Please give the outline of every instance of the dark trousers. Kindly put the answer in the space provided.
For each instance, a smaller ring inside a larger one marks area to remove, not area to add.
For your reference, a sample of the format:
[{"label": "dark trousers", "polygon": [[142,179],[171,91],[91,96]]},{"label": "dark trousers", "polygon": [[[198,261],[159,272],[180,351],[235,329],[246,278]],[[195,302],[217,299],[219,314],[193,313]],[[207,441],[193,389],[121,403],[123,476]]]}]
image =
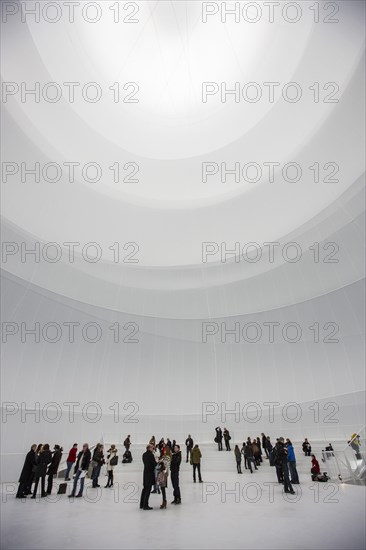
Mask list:
[{"label": "dark trousers", "polygon": [[278,482],[281,483],[283,482],[283,471],[282,466],[281,464],[277,465],[277,464],[275,465],[277,477],[278,478]]},{"label": "dark trousers", "polygon": [[198,473],[198,478],[201,483],[202,480],[201,476],[200,463],[196,464],[197,463],[193,463],[193,480],[196,481],[196,469]]},{"label": "dark trousers", "polygon": [[47,493],[50,494],[52,493],[53,483],[53,474],[49,474],[48,476]]},{"label": "dark trousers", "polygon": [[69,478],[70,473],[71,469],[74,464],[74,462],[69,462],[68,460],[67,464],[67,468],[65,476],[65,480]]},{"label": "dark trousers", "polygon": [[289,467],[291,478],[291,482],[297,484],[299,483],[299,479],[296,467],[296,461],[291,462],[290,460],[289,463]]},{"label": "dark trousers", "polygon": [[109,470],[108,473],[107,487],[111,487],[113,484],[114,477],[113,476],[113,470]]},{"label": "dark trousers", "polygon": [[45,475],[40,477],[35,477],[35,483],[33,491],[33,496],[36,496],[39,482],[40,478],[41,480],[41,494],[44,495],[45,493],[45,477],[46,477]]},{"label": "dark trousers", "polygon": [[251,472],[253,471],[252,469],[252,465],[253,463],[256,470],[258,469],[255,461],[254,457],[248,457],[247,460],[248,466]]},{"label": "dark trousers", "polygon": [[21,498],[27,495],[27,491],[28,483],[19,483],[18,490],[16,496],[16,498]]},{"label": "dark trousers", "polygon": [[161,490],[163,502],[166,502],[166,487],[162,487],[160,488]]},{"label": "dark trousers", "polygon": [[147,508],[149,505],[149,498],[152,488],[153,484],[151,482],[150,484],[146,484],[144,485],[141,493],[140,504],[140,508]]},{"label": "dark trousers", "polygon": [[172,471],[171,474],[171,479],[173,488],[173,492],[174,500],[180,500],[181,498],[181,496],[179,484],[179,471]]},{"label": "dark trousers", "polygon": [[244,463],[245,469],[248,469],[248,460],[246,456],[244,454]]},{"label": "dark trousers", "polygon": [[288,463],[286,462],[285,461],[282,465],[283,474],[284,486],[284,491],[292,491],[293,489],[290,481],[289,474]]},{"label": "dark trousers", "polygon": [[237,473],[242,473],[241,468],[241,460],[237,460]]},{"label": "dark trousers", "polygon": [[191,454],[192,448],[190,447],[186,447],[186,462],[188,462]]},{"label": "dark trousers", "polygon": [[221,451],[223,450],[222,439],[220,440],[218,440],[218,450]]},{"label": "dark trousers", "polygon": [[98,479],[100,474],[101,466],[101,464],[98,464],[97,466],[93,468],[92,475],[92,485],[94,488],[97,487],[98,483]]},{"label": "dark trousers", "polygon": [[230,446],[230,442],[229,439],[225,439],[226,450],[229,451],[231,450]]},{"label": "dark trousers", "polygon": [[264,450],[267,458],[269,458],[269,453],[266,447],[265,446]]},{"label": "dark trousers", "polygon": [[[74,496],[75,496],[77,485],[78,480],[81,475],[82,471],[83,470],[78,470],[75,475],[72,492],[71,494]],[[81,496],[83,492],[85,480],[85,476],[81,478],[80,479],[80,484],[79,493],[77,493]]]}]

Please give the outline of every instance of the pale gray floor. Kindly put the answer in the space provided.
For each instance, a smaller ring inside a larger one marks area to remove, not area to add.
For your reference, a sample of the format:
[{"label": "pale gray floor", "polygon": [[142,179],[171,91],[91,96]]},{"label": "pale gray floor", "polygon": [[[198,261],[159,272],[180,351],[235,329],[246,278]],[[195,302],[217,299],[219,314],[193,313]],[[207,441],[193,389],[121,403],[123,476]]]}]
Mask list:
[{"label": "pale gray floor", "polygon": [[[298,450],[297,455],[301,485],[297,487],[298,495],[286,500],[276,480],[275,471],[266,461],[253,475],[244,470],[243,475],[237,475],[233,453],[218,453],[213,446],[202,446],[204,456],[202,467],[204,484],[193,484],[191,466],[183,462],[181,474],[182,506],[169,505],[172,498],[171,484],[168,489],[169,501],[167,510],[159,510],[160,495],[151,495],[150,502],[154,511],[139,511],[139,500],[142,472],[141,447],[133,448],[134,462],[130,465],[118,465],[115,471],[115,489],[87,489],[83,499],[69,499],[65,496],[43,499],[22,501],[4,493],[14,491],[15,485],[2,484],[2,549],[134,549],[138,550],[147,549],[279,549],[365,549],[365,487],[334,483],[313,484],[309,477],[310,461]],[[107,480],[103,473],[99,481],[103,488]],[[234,494],[224,493],[235,490]]]}]

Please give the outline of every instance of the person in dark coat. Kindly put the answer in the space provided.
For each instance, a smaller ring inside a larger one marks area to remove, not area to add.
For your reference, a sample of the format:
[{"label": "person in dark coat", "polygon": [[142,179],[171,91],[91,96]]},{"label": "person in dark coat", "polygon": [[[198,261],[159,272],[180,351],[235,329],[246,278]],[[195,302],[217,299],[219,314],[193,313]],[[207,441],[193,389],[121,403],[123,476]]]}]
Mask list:
[{"label": "person in dark coat", "polygon": [[99,476],[100,474],[101,468],[105,462],[104,455],[103,450],[104,452],[104,447],[103,445],[99,443],[95,447],[92,459],[92,464],[93,468],[92,475],[92,487],[94,488],[101,487],[98,483]]},{"label": "person in dark coat", "polygon": [[141,493],[140,504],[140,509],[146,510],[150,510],[153,508],[149,506],[149,498],[152,488],[155,483],[155,473],[156,461],[153,452],[153,445],[147,445],[145,453],[142,454],[142,460],[144,465],[143,478],[143,488]]},{"label": "person in dark coat", "polygon": [[225,443],[226,449],[227,451],[231,451],[230,442],[231,437],[229,432],[230,431],[225,428],[224,427],[223,435]]},{"label": "person in dark coat", "polygon": [[128,451],[129,451],[131,444],[131,438],[130,440],[131,436],[129,434],[124,441],[124,446],[127,452]]},{"label": "person in dark coat", "polygon": [[190,434],[188,436],[185,442],[186,448],[186,462],[189,462],[190,457],[194,444],[193,440]]},{"label": "person in dark coat", "polygon": [[47,493],[49,496],[52,492],[53,482],[53,477],[57,475],[59,465],[61,460],[62,454],[63,449],[58,445],[55,445],[51,463],[48,469],[48,480]]},{"label": "person in dark coat", "polygon": [[25,460],[21,473],[19,480],[19,485],[17,493],[15,498],[22,498],[26,497],[29,493],[32,480],[33,476],[33,467],[35,464],[35,454],[37,446],[36,444],[32,444],[30,451],[27,454]]},{"label": "person in dark coat", "polygon": [[79,492],[76,496],[76,498],[82,497],[83,489],[84,489],[85,477],[89,467],[91,460],[91,454],[88,443],[84,443],[82,449],[78,454],[78,455],[75,467],[75,475],[72,492],[69,496],[69,498],[75,497],[76,490],[77,486],[78,479],[80,478],[80,487]]},{"label": "person in dark coat", "polygon": [[252,465],[254,465],[256,471],[257,470],[258,470],[255,460],[253,450],[252,444],[250,439],[248,439],[244,451],[244,455],[247,461],[248,467],[249,468],[251,473],[253,473]]},{"label": "person in dark coat", "polygon": [[267,460],[269,457],[269,452],[267,448],[267,438],[265,434],[263,433],[261,434],[262,438],[262,447],[266,455]]},{"label": "person in dark coat", "polygon": [[47,495],[45,488],[45,480],[47,472],[47,466],[51,463],[52,459],[52,454],[49,448],[49,444],[45,444],[42,451],[39,456],[38,462],[36,466],[34,479],[35,483],[33,491],[32,499],[35,499],[36,497],[39,481],[41,478],[41,497],[46,497]]},{"label": "person in dark coat", "polygon": [[218,450],[221,451],[223,450],[222,443],[223,435],[222,431],[220,427],[216,427],[215,429],[216,433],[215,441],[218,445]]},{"label": "person in dark coat", "polygon": [[173,493],[174,499],[171,504],[181,504],[181,496],[179,484],[179,474],[180,466],[182,458],[179,444],[174,446],[174,452],[172,453],[171,468],[170,466],[171,472],[171,478],[173,489]]},{"label": "person in dark coat", "polygon": [[132,454],[130,450],[126,450],[124,454],[123,455],[122,459],[122,463],[131,463],[132,461]]},{"label": "person in dark coat", "polygon": [[295,493],[291,484],[289,475],[288,454],[287,449],[284,443],[284,438],[281,437],[276,445],[276,464],[280,462],[282,469],[283,480],[284,486],[284,492],[287,493],[295,494]]}]

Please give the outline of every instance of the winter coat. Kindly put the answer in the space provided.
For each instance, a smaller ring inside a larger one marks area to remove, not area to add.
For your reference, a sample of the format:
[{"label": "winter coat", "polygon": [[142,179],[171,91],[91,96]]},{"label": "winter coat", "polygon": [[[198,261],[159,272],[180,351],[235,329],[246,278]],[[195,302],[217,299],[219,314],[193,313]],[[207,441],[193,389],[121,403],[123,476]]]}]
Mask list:
[{"label": "winter coat", "polygon": [[254,456],[255,456],[260,454],[260,450],[257,444],[256,443],[252,443],[252,448]]},{"label": "winter coat", "polygon": [[278,465],[282,465],[287,463],[288,461],[287,450],[284,445],[283,443],[277,443],[275,447],[275,464]]},{"label": "winter coat", "polygon": [[111,451],[111,452],[107,457],[107,471],[113,471],[115,465],[111,465],[110,462],[113,457],[117,456],[117,449],[113,450],[115,451]]},{"label": "winter coat", "polygon": [[47,451],[42,451],[39,456],[35,471],[35,477],[42,477],[46,475],[47,471],[47,466],[52,460],[52,454],[50,450],[45,450]]},{"label": "winter coat", "polygon": [[75,472],[80,469],[81,470],[88,470],[90,464],[91,458],[91,452],[88,448],[85,452],[81,451],[78,454],[76,463],[75,468]]},{"label": "winter coat", "polygon": [[312,460],[312,472],[318,474],[320,474],[320,467],[318,462],[314,457]]},{"label": "winter coat", "polygon": [[202,454],[199,448],[200,447],[194,447],[191,452],[191,464],[200,464],[201,460]]},{"label": "winter coat", "polygon": [[218,441],[222,441],[223,436],[221,428],[217,427],[218,428],[215,428],[216,433],[216,437]]},{"label": "winter coat", "polygon": [[93,456],[92,460],[94,464],[93,465],[94,467],[98,465],[103,465],[104,463],[104,456],[102,451],[96,448],[95,450],[94,448]]},{"label": "winter coat", "polygon": [[56,475],[57,473],[60,462],[61,461],[62,453],[61,449],[57,449],[53,454],[51,463],[48,469],[48,474]]},{"label": "winter coat", "polygon": [[249,458],[253,458],[253,450],[252,445],[248,444],[245,447],[244,451],[244,455],[247,459]]},{"label": "winter coat", "polygon": [[155,485],[155,471],[156,463],[155,458],[153,454],[150,450],[146,450],[142,456],[142,460],[144,465],[143,478],[143,486]]},{"label": "winter coat", "polygon": [[27,454],[25,460],[21,473],[19,480],[19,483],[27,483],[31,477],[32,476],[33,468],[34,464],[35,466],[35,452],[34,450],[30,450]]},{"label": "winter coat", "polygon": [[239,448],[235,449],[234,451],[236,459],[237,462],[241,462],[241,452]]},{"label": "winter coat", "polygon": [[185,444],[188,449],[192,449],[194,444],[193,439],[191,438],[187,438],[185,442]]},{"label": "winter coat", "polygon": [[176,473],[179,472],[181,462],[182,458],[181,451],[176,452],[178,453],[174,453],[172,454],[171,467],[171,471],[172,473]]},{"label": "winter coat", "polygon": [[287,447],[288,457],[288,461],[291,462],[295,462],[296,460],[294,449],[293,445],[288,445]]}]

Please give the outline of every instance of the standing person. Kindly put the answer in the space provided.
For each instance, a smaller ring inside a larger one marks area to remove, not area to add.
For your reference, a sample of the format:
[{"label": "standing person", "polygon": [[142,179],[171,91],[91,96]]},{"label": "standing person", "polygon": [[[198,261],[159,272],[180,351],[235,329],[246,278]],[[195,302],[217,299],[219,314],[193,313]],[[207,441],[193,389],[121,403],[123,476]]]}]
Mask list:
[{"label": "standing person", "polygon": [[238,445],[235,445],[234,452],[236,460],[237,468],[237,473],[241,474],[242,473],[241,468],[241,452]]},{"label": "standing person", "polygon": [[174,499],[171,504],[181,504],[181,496],[179,484],[179,473],[181,461],[182,457],[181,456],[180,446],[175,444],[174,451],[172,454],[171,467],[171,478],[173,489],[173,493]]},{"label": "standing person", "polygon": [[92,487],[95,488],[100,487],[99,483],[98,485],[98,480],[100,473],[101,468],[104,463],[105,465],[104,455],[103,450],[104,452],[104,446],[100,443],[96,445],[96,446],[93,453],[92,462],[93,469],[92,472]]},{"label": "standing person", "polygon": [[168,478],[167,471],[164,464],[163,460],[160,460],[158,464],[157,465],[157,472],[156,483],[159,489],[159,494],[161,489],[162,497],[162,504],[160,505],[160,509],[166,509],[167,505],[166,494],[167,482]]},{"label": "standing person", "polygon": [[266,443],[266,448],[268,452],[268,458],[270,458],[270,454],[271,454],[273,448],[272,444],[270,440],[270,436],[267,436]]},{"label": "standing person", "polygon": [[156,461],[155,472],[155,482],[153,490],[152,489],[151,494],[156,493],[160,494],[160,487],[157,480],[160,469],[161,471],[160,459],[162,455],[157,445],[156,447],[153,454]]},{"label": "standing person", "polygon": [[80,485],[79,492],[76,496],[76,498],[82,497],[84,487],[85,479],[91,460],[91,453],[89,449],[89,445],[86,443],[84,443],[82,449],[78,454],[77,459],[75,466],[75,474],[72,492],[69,496],[69,498],[75,497],[78,479],[80,478]]},{"label": "standing person", "polygon": [[69,475],[72,467],[75,463],[76,462],[77,450],[77,443],[74,443],[72,448],[69,451],[68,457],[67,460],[67,468],[65,476],[65,481],[70,481]]},{"label": "standing person", "polygon": [[131,436],[129,434],[124,441],[124,446],[127,452],[128,451],[129,451],[131,444],[131,438],[130,440]]},{"label": "standing person", "polygon": [[166,447],[170,449],[171,450],[173,449],[171,440],[168,438],[167,437],[166,446]]},{"label": "standing person", "polygon": [[255,465],[258,466],[260,465],[260,457],[259,452],[260,454],[259,448],[257,444],[257,441],[254,437],[252,444],[253,458],[254,456]]},{"label": "standing person", "polygon": [[245,456],[247,460],[247,463],[251,473],[253,473],[252,464],[254,464],[255,470],[258,470],[254,457],[252,444],[249,439],[245,447]]},{"label": "standing person", "polygon": [[223,449],[222,443],[223,435],[222,431],[220,427],[216,427],[215,429],[216,433],[215,441],[218,445],[218,450],[220,451],[224,450]]},{"label": "standing person", "polygon": [[277,459],[281,462],[282,468],[284,487],[284,492],[287,493],[295,494],[290,481],[289,475],[288,456],[287,449],[284,444],[284,437],[280,437],[277,446],[276,444],[277,450]]},{"label": "standing person", "polygon": [[153,451],[155,450],[156,444],[155,436],[154,435],[150,438],[149,445],[151,445],[153,447]]},{"label": "standing person", "polygon": [[229,432],[230,431],[225,428],[224,427],[223,435],[225,443],[226,449],[227,451],[231,451],[230,442],[231,437]]},{"label": "standing person", "polygon": [[257,437],[257,445],[259,450],[258,452],[258,456],[260,464],[262,461],[263,463],[262,456],[262,450],[261,441],[259,437]]},{"label": "standing person", "polygon": [[296,459],[295,455],[294,448],[290,439],[286,438],[286,444],[288,456],[288,461],[291,479],[291,483],[294,484],[299,484],[299,479],[297,470],[296,465]]},{"label": "standing person", "polygon": [[267,447],[267,438],[265,434],[263,433],[261,433],[262,439],[262,447],[266,455],[267,460],[269,457],[269,453]]},{"label": "standing person", "polygon": [[112,444],[110,449],[106,452],[108,453],[107,458],[107,469],[108,479],[105,488],[109,488],[113,486],[113,471],[118,462],[118,457],[116,445]]},{"label": "standing person", "polygon": [[246,448],[246,444],[247,443],[243,442],[241,450],[241,454],[242,454],[244,459],[244,463],[245,469],[249,469],[247,467],[247,463]]},{"label": "standing person", "polygon": [[192,438],[189,434],[185,442],[186,448],[186,462],[188,462],[193,448],[194,443]]},{"label": "standing person", "polygon": [[140,504],[140,509],[147,510],[152,510],[152,507],[149,506],[149,499],[152,487],[155,481],[155,471],[156,463],[153,452],[153,445],[147,445],[145,453],[142,456],[142,460],[144,465],[143,478],[143,488],[141,493]]},{"label": "standing person", "polygon": [[283,483],[284,479],[283,480],[283,475],[282,462],[280,450],[279,439],[277,439],[272,451],[272,460],[274,465],[276,469],[276,473],[278,481],[278,483]]},{"label": "standing person", "polygon": [[30,492],[30,488],[32,480],[33,474],[33,467],[35,464],[35,460],[37,445],[33,444],[30,450],[27,454],[25,458],[24,464],[20,475],[19,482],[18,490],[15,498],[25,498]]},{"label": "standing person", "polygon": [[303,453],[304,451],[305,456],[310,456],[311,454],[311,447],[310,443],[309,443],[307,438],[306,437],[302,445]]},{"label": "standing person", "polygon": [[49,444],[45,444],[41,452],[36,466],[35,475],[35,485],[33,491],[32,499],[35,499],[36,497],[39,481],[41,478],[41,497],[46,497],[47,495],[45,488],[45,481],[47,470],[47,466],[51,463],[52,459],[52,454],[49,448]]},{"label": "standing person", "polygon": [[197,443],[192,450],[191,455],[190,461],[193,467],[193,480],[195,484],[196,482],[196,469],[198,473],[199,484],[200,483],[202,483],[201,470],[200,468],[202,455],[201,451]]},{"label": "standing person", "polygon": [[56,444],[54,447],[54,451],[50,465],[47,472],[48,476],[47,494],[49,495],[52,493],[53,481],[53,477],[57,475],[58,468],[61,460],[63,448]]}]

